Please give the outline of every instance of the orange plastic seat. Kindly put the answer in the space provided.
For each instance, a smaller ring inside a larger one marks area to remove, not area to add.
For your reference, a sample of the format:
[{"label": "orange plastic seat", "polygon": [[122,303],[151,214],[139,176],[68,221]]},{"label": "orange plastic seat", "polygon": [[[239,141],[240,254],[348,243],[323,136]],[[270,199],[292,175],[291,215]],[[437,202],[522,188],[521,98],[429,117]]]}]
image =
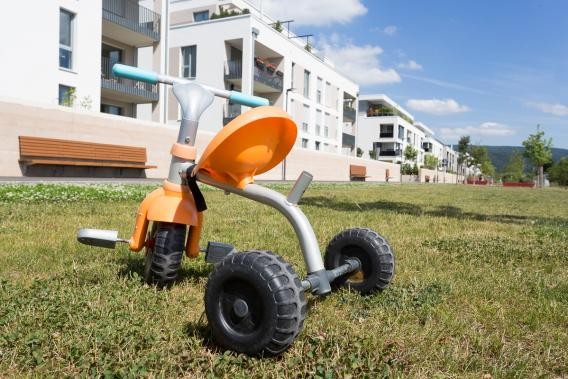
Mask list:
[{"label": "orange plastic seat", "polygon": [[237,117],[223,128],[213,139],[206,148],[201,157],[196,168],[197,172],[203,172],[214,179],[238,188],[242,188],[253,181],[254,176],[270,170],[283,160],[291,150],[295,142],[297,134],[297,126],[287,113],[280,108],[269,106],[262,106],[251,110]]}]

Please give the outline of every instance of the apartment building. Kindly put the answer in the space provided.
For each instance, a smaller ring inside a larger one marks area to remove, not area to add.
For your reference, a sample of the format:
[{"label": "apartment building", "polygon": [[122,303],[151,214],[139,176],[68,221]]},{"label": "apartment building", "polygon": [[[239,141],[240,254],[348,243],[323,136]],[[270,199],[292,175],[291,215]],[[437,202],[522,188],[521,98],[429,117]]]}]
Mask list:
[{"label": "apartment building", "polygon": [[[44,0],[31,3],[26,1],[10,1],[3,5],[4,14],[13,16],[5,18],[0,27],[4,36],[12,35],[18,38],[4,38],[4,50],[11,59],[2,60],[0,97],[41,104],[66,106],[96,112],[100,112],[159,121],[163,118],[160,108],[160,95],[158,86],[114,77],[111,71],[113,63],[121,63],[138,66],[142,56],[146,57],[146,68],[162,71],[165,54],[165,44],[162,37],[168,26],[160,15],[167,12],[167,0],[147,0],[143,2],[132,0]],[[24,23],[18,15],[25,15]]]},{"label": "apartment building", "polygon": [[373,157],[378,160],[396,163],[404,163],[404,149],[409,145],[413,146],[418,152],[418,162],[423,163],[424,152],[422,146],[425,135],[424,131],[416,124],[413,116],[386,95],[361,95],[359,99],[357,144],[366,158]]},{"label": "apartment building", "polygon": [[[210,0],[172,0],[170,4],[170,23],[168,65],[168,74],[192,79],[213,86],[269,98],[271,104],[281,107],[289,112],[299,127],[297,147],[314,150],[355,155],[355,138],[357,130],[356,106],[359,88],[356,84],[338,72],[329,60],[305,49],[305,41],[276,24],[275,20],[264,14],[252,4],[243,0],[226,1]],[[201,129],[216,132],[247,108],[217,98],[214,104],[203,115]],[[180,118],[179,108],[170,92],[167,101],[167,121],[173,123]]]}]

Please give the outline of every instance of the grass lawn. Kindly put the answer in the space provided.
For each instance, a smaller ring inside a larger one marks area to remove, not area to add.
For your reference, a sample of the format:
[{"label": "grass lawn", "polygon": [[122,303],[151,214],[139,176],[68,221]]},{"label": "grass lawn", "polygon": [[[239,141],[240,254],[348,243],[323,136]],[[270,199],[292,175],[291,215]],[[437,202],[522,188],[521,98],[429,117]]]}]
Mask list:
[{"label": "grass lawn", "polygon": [[[322,299],[310,297],[306,327],[291,348],[279,358],[252,358],[220,350],[213,344],[203,313],[203,293],[210,267],[202,259],[184,261],[180,282],[168,291],[142,285],[143,255],[129,252],[123,245],[115,251],[79,245],[74,238],[78,227],[117,229],[128,239],[138,203],[148,187],[0,186],[0,376],[126,376],[251,377],[305,377],[347,378],[395,376],[420,377],[444,376],[457,377],[568,377],[568,190],[550,188],[546,190],[487,188],[446,185],[314,185],[307,191],[301,205],[313,225],[322,248],[340,230],[358,225],[373,228],[388,238],[395,250],[398,265],[393,284],[383,292],[366,298],[344,290]],[[270,249],[284,256],[302,275],[306,273],[293,231],[282,216],[269,208],[216,190],[207,190],[208,209],[202,242],[210,240],[232,243],[240,249]]]}]

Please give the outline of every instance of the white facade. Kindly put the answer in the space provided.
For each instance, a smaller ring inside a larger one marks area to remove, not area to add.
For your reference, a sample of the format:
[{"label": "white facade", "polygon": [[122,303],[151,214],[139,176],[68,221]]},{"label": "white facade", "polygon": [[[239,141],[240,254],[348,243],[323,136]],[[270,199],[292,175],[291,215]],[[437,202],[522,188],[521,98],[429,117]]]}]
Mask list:
[{"label": "white facade", "polygon": [[[123,115],[133,117],[146,105],[150,112],[146,112],[147,117],[155,119],[159,115],[157,98],[158,91],[141,91],[141,86],[135,82],[121,82],[109,76],[113,61],[104,56],[109,46],[121,56],[121,63],[138,65],[138,49],[148,46],[151,50],[153,69],[160,70],[160,52],[163,47],[158,37],[144,34],[153,20],[155,29],[160,25],[159,16],[166,4],[160,0],[145,0],[156,12],[141,6],[134,0],[44,0],[31,3],[27,1],[10,1],[3,5],[4,20],[0,25],[0,32],[4,37],[3,46],[6,53],[0,64],[0,97],[10,99],[49,105],[63,105],[95,112],[102,111],[101,104],[105,104],[105,110],[120,108]],[[62,17],[68,17],[71,22],[62,22]],[[154,117],[151,108],[156,108]]]},{"label": "white facade", "polygon": [[359,98],[357,143],[359,148],[363,150],[363,157],[369,157],[373,153],[378,160],[397,163],[405,163],[404,150],[410,144],[417,152],[417,165],[423,164],[424,150],[422,146],[425,136],[425,131],[422,124],[416,125],[413,116],[386,95],[380,94],[378,95],[363,95]]},{"label": "white facade", "polygon": [[[246,1],[179,0],[171,2],[170,11],[169,56],[168,75],[194,77],[197,81],[214,87],[230,89],[268,98],[272,104],[286,109],[297,123],[299,130],[297,146],[315,150],[354,155],[356,124],[355,110],[359,88],[355,83],[338,73],[328,61],[305,50],[301,40],[288,38],[287,30],[280,32],[271,27],[272,20]],[[200,129],[216,131],[245,109],[217,98],[213,105],[204,113]],[[180,118],[179,109],[171,94],[168,98],[168,122],[175,122]],[[213,14],[235,11],[233,16],[214,19]]]}]

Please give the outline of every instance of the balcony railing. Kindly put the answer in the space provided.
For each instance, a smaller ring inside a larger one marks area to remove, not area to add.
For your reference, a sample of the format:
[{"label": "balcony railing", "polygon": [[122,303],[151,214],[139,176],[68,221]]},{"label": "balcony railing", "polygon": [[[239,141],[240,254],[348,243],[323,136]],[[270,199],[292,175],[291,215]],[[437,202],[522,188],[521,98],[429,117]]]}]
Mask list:
[{"label": "balcony railing", "polygon": [[351,107],[345,106],[343,110],[344,120],[347,121],[354,122],[356,118],[356,111],[355,109]]},{"label": "balcony railing", "polygon": [[[283,88],[283,77],[279,71],[272,72],[267,68],[263,69],[256,64],[254,66],[254,78],[255,82],[261,83],[275,90],[275,92],[281,92]],[[228,71],[225,76],[225,79],[242,79],[242,61],[227,61]]]},{"label": "balcony railing", "polygon": [[138,33],[144,34],[158,42],[160,39],[160,15],[154,12],[149,9],[139,5],[136,1],[130,0],[103,0],[102,13],[103,19],[114,23]]},{"label": "balcony railing", "polygon": [[394,136],[393,132],[380,132],[380,138],[393,138]]},{"label": "balcony railing", "polygon": [[379,117],[396,116],[400,117],[409,123],[413,125],[414,121],[402,112],[396,109],[384,105],[380,105],[370,104],[367,110],[367,117]]},{"label": "balcony railing", "polygon": [[236,104],[229,103],[228,102],[224,112],[223,122],[223,126],[227,125],[230,122],[241,114],[241,106]]},{"label": "balcony railing", "polygon": [[101,87],[104,88],[117,91],[142,98],[149,102],[158,101],[159,97],[158,89],[158,85],[139,81],[116,77],[112,72],[112,66],[119,62],[112,61],[106,57],[101,57]]},{"label": "balcony railing", "polygon": [[356,147],[355,146],[355,136],[350,134],[344,133],[342,133],[342,146]]},{"label": "balcony railing", "polygon": [[401,150],[379,150],[379,156],[401,156]]}]

